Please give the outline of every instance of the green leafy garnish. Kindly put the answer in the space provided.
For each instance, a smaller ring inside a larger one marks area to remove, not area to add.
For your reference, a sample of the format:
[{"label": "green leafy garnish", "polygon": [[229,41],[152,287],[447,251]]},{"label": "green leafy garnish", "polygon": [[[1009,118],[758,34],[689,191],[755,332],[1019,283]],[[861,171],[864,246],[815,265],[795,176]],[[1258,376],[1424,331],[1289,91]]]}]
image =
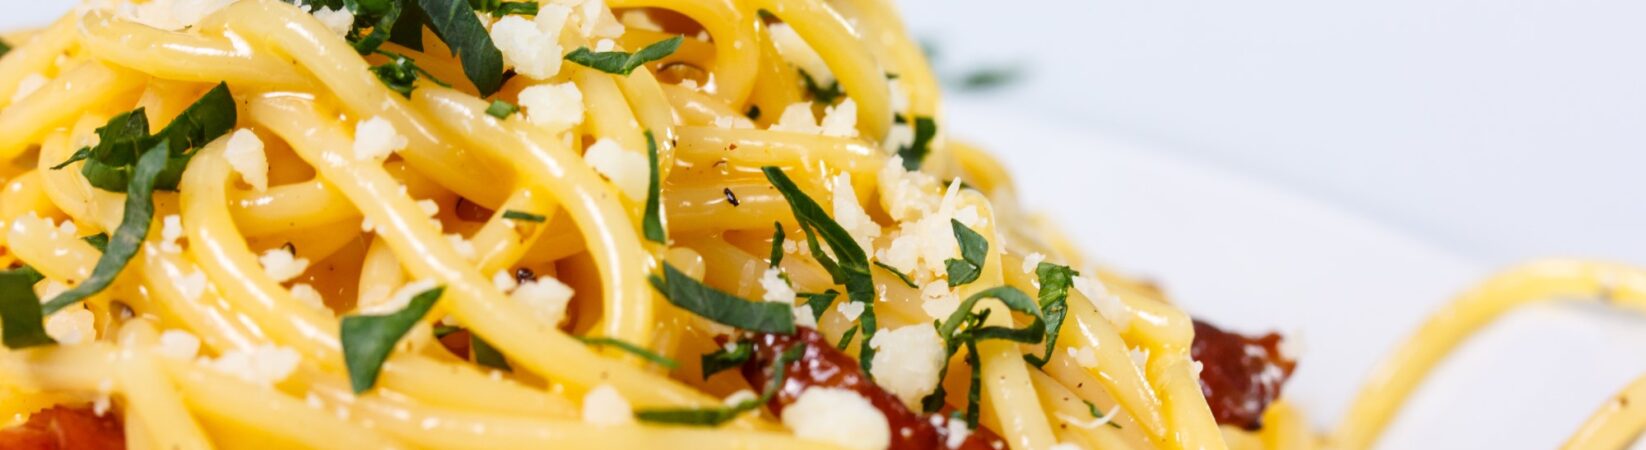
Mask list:
[{"label": "green leafy garnish", "polygon": [[399,54],[379,50],[379,54],[389,57],[391,61],[371,67],[371,71],[390,89],[408,98],[415,87],[416,81],[421,77],[444,87],[450,87],[448,84],[436,78],[416,65],[414,60]]},{"label": "green leafy garnish", "polygon": [[908,146],[900,147],[897,153],[901,157],[905,170],[912,171],[919,170],[925,158],[929,155],[931,143],[936,134],[936,124],[933,118],[924,116],[916,116],[914,123],[914,139]]},{"label": "green leafy garnish", "polygon": [[[869,376],[875,350],[869,344],[877,329],[874,307],[874,286],[866,253],[844,229],[826,213],[822,207],[807,195],[779,168],[769,166],[761,168],[769,181],[787,200],[795,217],[806,237],[811,253],[830,274],[834,282],[846,286],[849,301],[863,304],[864,308],[859,319],[863,335],[859,361],[865,375]],[[818,242],[820,236],[838,260],[834,261],[823,251]]]},{"label": "green leafy garnish", "polygon": [[1106,420],[1106,424],[1117,429],[1122,429],[1124,428],[1106,415],[1108,414],[1103,414],[1094,403],[1083,399],[1082,401],[1088,409],[1091,416],[1095,419],[1102,420]]},{"label": "green leafy garnish", "polygon": [[109,235],[105,233],[98,233],[100,234],[86,236],[81,239],[101,252],[106,252],[107,247],[109,240]]},{"label": "green leafy garnish", "polygon": [[[1034,300],[1021,291],[1012,286],[999,286],[975,293],[960,304],[947,320],[935,323],[939,336],[944,339],[947,355],[951,358],[961,348],[966,348],[970,353],[967,360],[972,366],[972,383],[967,412],[968,425],[976,428],[980,376],[976,345],[980,340],[997,339],[1027,344],[1040,343],[1046,336],[1046,323],[1041,310]],[[1030,316],[1033,320],[1029,325],[1019,328],[985,325],[992,310],[973,311],[977,302],[990,298],[997,299],[1010,310]],[[945,391],[940,384],[936,391],[924,398],[922,403],[928,413],[934,412],[943,405]],[[945,358],[944,369],[938,373],[946,373],[949,358]]]},{"label": "green leafy garnish", "polygon": [[683,41],[683,36],[677,36],[651,44],[632,54],[620,51],[593,52],[586,47],[581,47],[567,54],[564,59],[574,63],[612,74],[627,76],[635,69],[644,64],[662,59],[674,53]]},{"label": "green leafy garnish", "polygon": [[129,181],[122,220],[94,267],[92,274],[79,284],[49,300],[43,307],[44,314],[49,315],[106,289],[114,280],[137,252],[143,239],[147,236],[153,216],[154,206],[152,197],[157,179],[168,166],[169,140],[162,140],[139,158]]},{"label": "green leafy garnish", "polygon": [[805,345],[793,345],[784,351],[772,364],[773,376],[765,385],[759,397],[742,401],[734,405],[724,407],[639,410],[635,412],[636,419],[646,422],[672,424],[708,426],[717,426],[727,422],[746,412],[754,410],[769,402],[780,390],[786,381],[787,365],[799,359],[804,352]]},{"label": "green leafy garnish", "polygon": [[953,287],[963,285],[976,280],[979,276],[987,256],[988,242],[983,236],[967,227],[956,219],[950,219],[954,235],[960,248],[962,259],[945,259],[949,287]]},{"label": "green leafy garnish", "polygon": [[741,340],[735,342],[730,350],[722,348],[710,353],[702,355],[700,360],[702,376],[704,380],[722,371],[738,367],[747,362],[753,355],[753,343],[746,340]]},{"label": "green leafy garnish", "polygon": [[984,91],[1002,87],[1018,80],[1022,74],[1020,67],[1015,65],[1000,65],[998,66],[987,66],[977,68],[963,75],[960,80],[960,89],[964,91]]},{"label": "green leafy garnish", "polygon": [[12,47],[6,42],[2,39],[0,39],[0,57],[3,57],[12,50]]},{"label": "green leafy garnish", "polygon": [[1042,262],[1035,268],[1040,287],[1038,292],[1039,304],[1046,321],[1046,334],[1042,356],[1025,355],[1025,359],[1031,364],[1037,367],[1042,367],[1051,359],[1059,333],[1067,312],[1066,300],[1073,278],[1079,273],[1066,266]]},{"label": "green leafy garnish", "polygon": [[848,349],[852,340],[859,329],[859,325],[855,324],[844,332],[843,333],[837,345],[837,350],[844,352]]},{"label": "green leafy garnish", "polygon": [[810,294],[800,294],[808,299],[803,305],[810,309],[815,320],[820,321],[828,309],[835,301],[840,292],[830,289],[822,293]]},{"label": "green leafy garnish", "polygon": [[647,154],[649,165],[649,173],[647,195],[644,206],[643,227],[643,234],[646,239],[661,244],[667,244],[666,230],[663,226],[661,216],[661,186],[659,160],[656,142],[654,137],[650,130],[645,130],[644,135],[647,142]]},{"label": "green leafy garnish", "polygon": [[578,337],[576,338],[588,345],[614,347],[669,369],[673,369],[677,367],[678,363],[671,359],[648,350],[632,343],[613,338],[605,337]]},{"label": "green leafy garnish", "polygon": [[469,4],[475,11],[492,15],[496,17],[500,17],[508,15],[520,15],[535,16],[539,11],[539,5],[534,1],[510,2],[505,2],[501,0],[468,0]]},{"label": "green leafy garnish", "polygon": [[154,184],[156,189],[175,190],[184,168],[194,153],[189,150],[198,148],[228,132],[238,120],[235,103],[226,84],[220,83],[187,108],[167,126],[153,135],[149,135],[149,124],[143,107],[113,117],[104,126],[97,129],[99,140],[98,145],[79,149],[68,160],[53,167],[58,170],[74,162],[84,160],[81,172],[93,186],[107,191],[122,192],[126,191],[137,160],[142,153],[160,143],[167,143],[167,161]]},{"label": "green leafy garnish", "polygon": [[503,81],[503,57],[467,0],[416,0],[426,17],[428,25],[449,47],[453,55],[459,58],[465,74],[483,97],[492,95],[500,88]]},{"label": "green leafy garnish", "polygon": [[515,210],[505,210],[502,216],[505,219],[521,221],[542,223],[546,221],[546,216]]},{"label": "green leafy garnish", "polygon": [[803,69],[797,69],[800,75],[806,90],[813,101],[819,103],[827,105],[833,104],[836,99],[844,94],[838,80],[832,82],[828,85],[824,86],[817,82],[815,78]]},{"label": "green leafy garnish", "polygon": [[652,275],[649,281],[670,303],[715,322],[746,330],[791,335],[795,330],[792,306],[777,302],[754,302],[710,287],[692,278],[666,262],[663,266],[664,277]]},{"label": "green leafy garnish", "polygon": [[40,302],[32,287],[43,278],[37,271],[26,265],[18,268],[0,272],[0,337],[6,347],[16,349],[57,343],[45,331],[43,323],[43,314]]},{"label": "green leafy garnish", "polygon": [[418,294],[400,311],[382,315],[353,315],[344,317],[341,322],[340,335],[345,362],[353,391],[357,394],[365,392],[374,386],[382,365],[400,339],[424,317],[443,293],[444,287],[436,287]]},{"label": "green leafy garnish", "polygon": [[771,245],[769,261],[769,267],[775,268],[780,266],[784,254],[783,247],[786,237],[785,232],[780,222],[774,222],[774,232]]},{"label": "green leafy garnish", "polygon": [[878,267],[893,274],[903,283],[908,287],[918,289],[919,287],[910,276],[900,271],[896,268],[877,260],[872,263]]},{"label": "green leafy garnish", "polygon": [[487,114],[500,119],[505,119],[519,111],[519,106],[502,100],[494,100],[486,110]]},{"label": "green leafy garnish", "polygon": [[489,343],[471,331],[469,334],[470,338],[470,349],[476,363],[482,366],[505,371],[512,371],[512,367],[508,363],[505,356],[497,349]]}]

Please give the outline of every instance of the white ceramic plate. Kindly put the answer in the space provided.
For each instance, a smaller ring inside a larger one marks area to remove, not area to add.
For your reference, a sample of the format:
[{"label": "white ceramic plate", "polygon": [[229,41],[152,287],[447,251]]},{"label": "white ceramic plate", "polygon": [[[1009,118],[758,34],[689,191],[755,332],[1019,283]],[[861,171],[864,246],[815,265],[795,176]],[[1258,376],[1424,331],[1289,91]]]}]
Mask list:
[{"label": "white ceramic plate", "polygon": [[[1443,301],[1488,274],[1488,269],[1354,214],[1244,176],[1181,157],[1171,151],[1064,124],[1050,123],[988,103],[961,99],[948,104],[950,133],[991,148],[1010,167],[1027,207],[1050,213],[1101,262],[1159,281],[1170,295],[1198,317],[1250,333],[1276,329],[1304,340],[1302,363],[1286,392],[1322,430],[1336,422],[1370,367]],[[1443,364],[1385,435],[1382,448],[1555,448],[1604,399],[1646,369],[1646,322],[1597,308],[1549,306],[1518,312],[1466,345],[1455,359]]]}]

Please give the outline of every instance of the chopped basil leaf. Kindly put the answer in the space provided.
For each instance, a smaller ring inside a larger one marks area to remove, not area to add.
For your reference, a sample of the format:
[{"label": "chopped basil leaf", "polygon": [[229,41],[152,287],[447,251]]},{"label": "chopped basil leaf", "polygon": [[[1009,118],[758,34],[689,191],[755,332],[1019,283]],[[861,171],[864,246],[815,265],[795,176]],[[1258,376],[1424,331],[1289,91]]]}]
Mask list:
[{"label": "chopped basil leaf", "polygon": [[486,110],[487,114],[500,119],[506,119],[520,110],[518,106],[503,100],[494,100]]},{"label": "chopped basil leaf", "polygon": [[167,126],[153,135],[148,135],[149,127],[144,108],[139,108],[116,116],[97,130],[100,142],[95,146],[80,149],[68,160],[53,167],[60,169],[75,161],[86,160],[80,171],[94,187],[113,192],[126,192],[137,159],[144,152],[159,143],[168,142],[168,158],[155,183],[155,188],[163,190],[175,190],[185,166],[194,153],[188,150],[200,147],[229,131],[237,121],[235,102],[226,85],[222,82],[187,108]]},{"label": "chopped basil leaf", "polygon": [[643,234],[646,239],[661,244],[667,244],[666,229],[662,226],[661,211],[661,188],[659,160],[657,147],[655,139],[651,131],[647,130],[644,134],[647,141],[647,154],[649,165],[649,172],[647,196],[644,207],[643,226]]},{"label": "chopped basil leaf", "polygon": [[988,339],[999,339],[1028,344],[1040,343],[1044,338],[1046,324],[1043,313],[1034,300],[1021,291],[1012,286],[999,286],[978,292],[967,298],[959,306],[939,328],[939,335],[947,340],[955,338],[962,323],[966,323],[968,318],[978,316],[971,311],[977,302],[986,298],[993,298],[999,300],[1010,310],[1032,316],[1032,322],[1022,328],[1012,328],[997,326],[983,326],[967,329],[964,334],[970,335],[977,340]]},{"label": "chopped basil leaf", "polygon": [[761,115],[761,111],[758,105],[750,105],[749,109],[746,111],[745,116],[751,120],[758,120]]},{"label": "chopped basil leaf", "polygon": [[952,287],[966,284],[976,280],[979,276],[987,256],[988,242],[983,236],[967,227],[957,220],[951,219],[953,233],[960,248],[962,259],[949,259],[945,260],[948,278],[948,285]]},{"label": "chopped basil leaf", "polygon": [[717,426],[734,419],[743,413],[757,409],[769,402],[776,396],[786,381],[788,364],[798,360],[804,352],[805,345],[791,345],[772,364],[773,376],[765,385],[759,397],[742,401],[734,405],[724,407],[641,410],[635,412],[635,416],[639,421],[657,423],[711,426]]},{"label": "chopped basil leaf", "polygon": [[820,85],[812,75],[802,69],[797,69],[804,84],[806,90],[813,101],[819,103],[827,105],[833,104],[836,99],[844,94],[838,80],[832,82],[827,86]]},{"label": "chopped basil leaf", "polygon": [[48,315],[80,301],[105,289],[111,284],[135,254],[148,233],[154,213],[153,194],[158,177],[167,167],[170,144],[168,139],[161,141],[142,155],[137,162],[134,172],[130,177],[122,220],[95,265],[91,275],[79,284],[49,300],[44,306],[43,312]]},{"label": "chopped basil leaf", "polygon": [[777,302],[753,302],[710,287],[681,272],[666,261],[663,266],[664,277],[651,275],[650,282],[670,303],[715,322],[745,330],[783,334],[792,334],[796,330],[793,321],[792,306]]},{"label": "chopped basil leaf", "polygon": [[704,380],[722,371],[738,367],[747,362],[753,355],[753,344],[745,340],[741,340],[734,343],[734,345],[729,351],[724,348],[719,349],[714,352],[702,355],[700,359],[702,376]]},{"label": "chopped basil leaf", "polygon": [[893,274],[904,284],[908,287],[918,289],[919,287],[910,276],[889,265],[877,260],[872,263],[876,266]]},{"label": "chopped basil leaf", "polygon": [[109,235],[105,233],[100,233],[98,234],[84,237],[81,239],[101,252],[106,252],[109,239]]},{"label": "chopped basil leaf", "polygon": [[933,118],[925,116],[916,116],[913,124],[914,137],[909,146],[899,148],[897,153],[902,159],[905,170],[914,171],[920,168],[925,158],[929,155],[932,141],[936,134],[936,124]]},{"label": "chopped basil leaf", "polygon": [[[779,168],[769,166],[761,168],[771,184],[783,194],[807,239],[811,253],[830,273],[835,283],[845,285],[849,301],[863,304],[864,309],[859,319],[863,335],[859,353],[859,362],[865,376],[869,376],[875,351],[869,344],[877,329],[874,307],[874,286],[866,253],[844,229],[826,213],[824,209],[806,194]],[[822,251],[818,243],[819,235],[838,259],[838,264]]]},{"label": "chopped basil leaf", "polygon": [[43,278],[37,271],[26,265],[15,269],[0,271],[0,337],[6,347],[16,349],[57,343],[45,332],[41,304],[33,289],[34,285]]},{"label": "chopped basil leaf", "polygon": [[466,0],[416,0],[426,16],[428,25],[450,48],[452,55],[459,58],[465,74],[483,97],[492,95],[501,87],[504,71],[502,54],[496,47],[484,25],[480,21],[474,10]]},{"label": "chopped basil leaf", "polygon": [[2,39],[0,39],[0,57],[4,56],[12,50],[12,47],[6,42]]},{"label": "chopped basil leaf", "polygon": [[[345,0],[344,4],[353,3],[357,6],[349,8],[356,13],[355,25],[346,36],[359,54],[366,55],[378,50],[384,42],[390,40],[400,18],[405,12],[405,6],[402,1],[374,0]],[[369,34],[361,35],[363,27],[371,28]]]},{"label": "chopped basil leaf", "polygon": [[838,296],[840,292],[830,289],[822,293],[812,294],[801,294],[808,299],[803,305],[810,308],[815,320],[821,321],[822,317],[834,302]]},{"label": "chopped basil leaf", "polygon": [[542,215],[534,214],[516,210],[505,210],[502,216],[505,219],[541,223],[546,221],[546,217]]},{"label": "chopped basil leaf", "polygon": [[[1094,403],[1083,399],[1082,401],[1088,409],[1091,416],[1095,419],[1106,419],[1107,415],[1102,413]],[[1122,426],[1110,418],[1105,424],[1117,429],[1123,429]]]},{"label": "chopped basil leaf", "polygon": [[[424,26],[428,21],[428,16],[416,2],[412,1],[404,4],[398,18],[389,25],[389,41],[415,51],[424,52],[423,39],[423,32]],[[373,48],[361,54],[369,53]],[[357,15],[357,24],[360,19]]]},{"label": "chopped basil leaf", "polygon": [[1022,74],[1019,66],[1009,65],[981,67],[964,74],[960,81],[960,91],[987,91],[1010,84],[1018,80]]},{"label": "chopped basil leaf", "polygon": [[786,237],[784,230],[780,222],[774,222],[774,232],[772,240],[769,260],[770,266],[774,268],[780,266],[784,254],[783,247]]},{"label": "chopped basil leaf", "polygon": [[673,369],[678,367],[678,363],[671,359],[653,352],[634,344],[614,338],[604,337],[576,337],[586,344],[596,346],[607,346],[614,347],[652,362],[669,369]]},{"label": "chopped basil leaf", "polygon": [[432,332],[435,338],[439,339],[456,332],[464,330],[460,327],[447,325],[437,325],[433,327]]},{"label": "chopped basil leaf", "polygon": [[401,55],[392,55],[389,62],[374,66],[370,69],[384,85],[390,89],[408,98],[415,87],[415,83],[419,77],[420,70],[411,59]]},{"label": "chopped basil leaf", "polygon": [[492,15],[500,17],[507,15],[516,15],[535,16],[539,11],[539,5],[534,1],[525,1],[523,2],[504,2],[491,12]]},{"label": "chopped basil leaf", "polygon": [[1059,333],[1067,312],[1066,301],[1073,277],[1079,273],[1066,266],[1042,262],[1035,268],[1040,287],[1038,292],[1039,304],[1046,321],[1046,334],[1043,353],[1039,356],[1025,355],[1025,359],[1031,364],[1037,367],[1042,367],[1051,359]]},{"label": "chopped basil leaf", "polygon": [[854,324],[843,333],[837,345],[837,350],[844,352],[848,349],[852,340],[859,329],[859,325]]},{"label": "chopped basil leaf", "polygon": [[568,54],[563,58],[574,63],[612,74],[627,76],[635,69],[646,63],[663,59],[675,52],[683,41],[683,36],[677,36],[651,44],[632,54],[620,51],[592,52],[586,47],[580,47]]},{"label": "chopped basil leaf", "polygon": [[444,287],[435,287],[413,297],[404,309],[383,315],[354,315],[343,317],[340,327],[340,336],[347,370],[353,390],[357,395],[373,388],[383,364],[401,338],[424,317],[444,292]]},{"label": "chopped basil leaf", "polygon": [[483,339],[471,331],[469,335],[470,337],[470,350],[476,363],[482,366],[507,371],[512,371],[512,367],[508,364],[506,359],[502,353],[488,342]]},{"label": "chopped basil leaf", "polygon": [[976,344],[977,340],[968,340],[964,342],[968,352],[966,360],[970,367],[970,376],[965,417],[968,428],[974,430],[979,428],[981,394],[981,365],[980,356]]}]

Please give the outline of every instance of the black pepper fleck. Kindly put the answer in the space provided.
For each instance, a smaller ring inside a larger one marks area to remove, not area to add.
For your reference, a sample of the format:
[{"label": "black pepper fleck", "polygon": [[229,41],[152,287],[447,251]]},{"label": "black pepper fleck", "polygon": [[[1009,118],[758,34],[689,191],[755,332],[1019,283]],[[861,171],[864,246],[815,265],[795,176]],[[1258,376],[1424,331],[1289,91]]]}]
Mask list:
[{"label": "black pepper fleck", "polygon": [[735,207],[740,206],[740,202],[734,193],[728,188],[723,188],[723,193],[726,199],[731,205]]}]

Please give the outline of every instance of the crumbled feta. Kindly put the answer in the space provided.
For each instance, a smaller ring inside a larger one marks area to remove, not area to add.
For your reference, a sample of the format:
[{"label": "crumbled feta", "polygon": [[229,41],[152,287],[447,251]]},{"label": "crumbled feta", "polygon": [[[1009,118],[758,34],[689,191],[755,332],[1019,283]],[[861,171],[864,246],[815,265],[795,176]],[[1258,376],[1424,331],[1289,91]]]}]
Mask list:
[{"label": "crumbled feta", "polygon": [[540,7],[539,13],[533,21],[514,15],[505,16],[492,25],[489,34],[508,65],[513,66],[516,72],[532,79],[543,80],[555,76],[561,69],[562,50],[558,42],[560,33],[570,13],[569,9],[562,5],[546,4]]},{"label": "crumbled feta", "polygon": [[1133,347],[1129,351],[1131,358],[1136,366],[1142,368],[1146,367],[1150,357],[1150,350],[1146,348]]},{"label": "crumbled feta", "polygon": [[[1199,379],[1200,376],[1204,369],[1204,365],[1200,361],[1191,359],[1190,369],[1195,378]],[[1267,367],[1273,367],[1272,365]]]},{"label": "crumbled feta", "polygon": [[609,384],[601,384],[588,392],[584,397],[582,407],[583,422],[599,426],[614,426],[625,425],[633,422],[633,414],[631,406],[618,390]]},{"label": "crumbled feta", "polygon": [[819,126],[820,133],[826,136],[854,138],[858,136],[858,131],[856,127],[857,113],[857,107],[852,99],[848,98],[836,105],[827,107],[823,118]]},{"label": "crumbled feta", "polygon": [[917,324],[877,332],[869,344],[878,351],[873,356],[871,373],[877,383],[912,408],[919,404],[922,398],[934,391],[941,378],[944,363],[947,359],[943,341],[931,324]]},{"label": "crumbled feta", "polygon": [[812,104],[808,101],[800,101],[787,106],[780,115],[778,120],[768,127],[769,130],[809,134],[822,134],[823,130],[818,124],[812,110]]},{"label": "crumbled feta", "polygon": [[614,50],[616,45],[612,39],[601,39],[595,43],[595,52],[608,52]]},{"label": "crumbled feta", "polygon": [[833,178],[833,217],[848,233],[861,248],[872,249],[874,240],[880,236],[882,230],[867,213],[859,202],[852,183],[851,173],[844,172]]},{"label": "crumbled feta", "polygon": [[289,291],[292,297],[307,306],[319,310],[326,310],[326,306],[322,295],[312,286],[306,283],[296,283],[291,287]]},{"label": "crumbled feta", "polygon": [[768,26],[768,33],[776,50],[782,58],[807,73],[817,83],[821,85],[827,85],[833,82],[835,78],[828,66],[820,55],[788,24],[779,23]]},{"label": "crumbled feta", "polygon": [[310,262],[305,258],[296,258],[293,252],[287,247],[269,249],[259,256],[259,261],[266,273],[278,283],[283,283],[295,278],[303,273],[307,269]]},{"label": "crumbled feta", "polygon": [[801,438],[836,444],[853,449],[880,450],[888,448],[891,439],[889,426],[885,415],[871,403],[854,391],[838,388],[812,387],[802,392],[795,402],[784,408],[781,419],[784,425]]},{"label": "crumbled feta", "polygon": [[458,254],[465,259],[470,261],[474,260],[477,255],[477,251],[471,242],[466,239],[460,234],[454,233],[444,235],[449,243]]},{"label": "crumbled feta", "polygon": [[48,83],[50,79],[38,73],[30,73],[19,81],[16,89],[11,97],[11,102],[16,103],[22,100]]},{"label": "crumbled feta", "polygon": [[44,325],[47,335],[65,346],[94,341],[97,337],[94,314],[83,306],[79,306],[47,316]]},{"label": "crumbled feta", "polygon": [[908,111],[910,104],[910,99],[903,87],[901,78],[887,80],[888,95],[890,99],[892,109],[894,113],[902,114]]},{"label": "crumbled feta", "polygon": [[796,293],[793,289],[788,280],[784,279],[781,269],[773,267],[763,272],[759,282],[764,291],[762,299],[769,302],[779,302],[789,304],[794,304],[796,297]]},{"label": "crumbled feta", "polygon": [[501,270],[494,274],[491,280],[494,286],[501,292],[508,293],[517,288],[519,284],[515,277],[506,270]]},{"label": "crumbled feta", "polygon": [[353,148],[355,159],[359,161],[378,160],[385,158],[394,152],[404,149],[408,144],[407,138],[399,134],[392,123],[383,118],[375,116],[357,123]]},{"label": "crumbled feta", "polygon": [[314,10],[311,14],[328,29],[339,36],[346,36],[352,27],[355,20],[354,14],[347,9],[342,7],[335,9],[322,7]]},{"label": "crumbled feta", "polygon": [[1131,317],[1128,307],[1115,295],[1109,292],[1105,286],[1096,278],[1089,276],[1074,277],[1072,283],[1077,292],[1088,299],[1105,319],[1114,325],[1119,332],[1127,329]]},{"label": "crumbled feta", "polygon": [[617,37],[623,35],[624,27],[606,6],[603,0],[584,0],[580,5],[580,16],[581,25],[579,29],[580,33],[586,37]]},{"label": "crumbled feta", "polygon": [[544,129],[557,132],[578,124],[583,121],[585,111],[582,93],[573,82],[554,84],[543,84],[527,87],[519,93],[518,100],[529,122]]},{"label": "crumbled feta", "polygon": [[1021,269],[1025,274],[1034,274],[1040,263],[1044,262],[1046,257],[1044,254],[1037,252],[1033,252],[1024,258]]},{"label": "crumbled feta", "polygon": [[1087,368],[1096,368],[1098,365],[1098,358],[1093,347],[1086,347],[1074,348],[1072,347],[1067,350],[1069,354],[1079,366]]},{"label": "crumbled feta", "polygon": [[939,205],[939,200],[933,193],[941,188],[938,180],[932,175],[917,171],[906,171],[901,156],[892,155],[879,172],[879,185],[883,209],[896,221],[906,221],[916,219],[930,211],[935,211]]},{"label": "crumbled feta", "polygon": [[206,367],[236,377],[253,384],[264,386],[271,386],[282,381],[295,371],[301,359],[300,354],[291,348],[271,345],[260,345],[247,350],[229,350],[216,359],[201,359]]},{"label": "crumbled feta", "polygon": [[200,300],[207,287],[207,279],[205,273],[198,271],[192,271],[182,277],[177,281],[177,286],[184,298],[192,302]]},{"label": "crumbled feta", "polygon": [[156,28],[172,31],[183,30],[197,24],[200,20],[235,1],[236,0],[153,0],[145,3],[128,3],[118,10],[120,17]]},{"label": "crumbled feta", "polygon": [[588,148],[584,158],[594,169],[613,183],[622,194],[633,200],[645,200],[650,174],[649,164],[646,156],[640,152],[626,150],[616,142],[608,138],[601,138]]},{"label": "crumbled feta", "polygon": [[723,404],[727,406],[734,406],[746,401],[758,399],[758,394],[748,389],[742,389],[729,395],[723,399]]},{"label": "crumbled feta", "polygon": [[947,285],[946,280],[935,280],[927,283],[921,288],[922,308],[932,319],[946,320],[960,306],[961,300],[955,290]]},{"label": "crumbled feta", "polygon": [[[753,122],[744,117],[728,116],[719,116],[714,119],[712,125],[718,128],[727,129],[754,129]],[[683,80],[682,85],[685,85],[685,81],[692,81],[691,80]]]},{"label": "crumbled feta", "polygon": [[970,435],[972,431],[964,420],[956,420],[952,417],[946,420],[945,419],[948,432],[945,443],[946,448],[957,449],[963,444]]},{"label": "crumbled feta", "polygon": [[855,301],[848,301],[842,302],[837,306],[838,311],[849,321],[855,321],[864,312],[865,308],[863,303]]},{"label": "crumbled feta", "polygon": [[438,214],[440,209],[438,203],[431,199],[423,199],[415,202],[419,209],[427,216],[432,217]]},{"label": "crumbled feta", "polygon": [[162,218],[161,241],[160,247],[162,251],[170,253],[179,253],[182,251],[180,246],[177,242],[184,234],[184,230],[181,224],[180,216],[175,214],[171,214]]},{"label": "crumbled feta", "polygon": [[379,293],[375,296],[361,295],[361,304],[356,308],[363,314],[386,314],[396,312],[405,308],[415,296],[436,287],[437,283],[432,279],[421,279],[404,284],[390,295],[384,296]]},{"label": "crumbled feta", "polygon": [[553,277],[544,276],[537,279],[520,283],[518,287],[510,293],[510,298],[526,305],[536,314],[538,319],[545,323],[557,326],[564,320],[567,306],[574,293],[571,288]]},{"label": "crumbled feta", "polygon": [[181,360],[193,360],[198,353],[201,343],[196,336],[186,331],[174,330],[165,330],[159,335],[156,353],[164,357]]},{"label": "crumbled feta", "polygon": [[265,191],[268,187],[268,164],[264,151],[264,144],[256,134],[246,129],[238,129],[232,134],[227,142],[223,155],[231,167],[246,183],[251,185],[257,192]]}]

